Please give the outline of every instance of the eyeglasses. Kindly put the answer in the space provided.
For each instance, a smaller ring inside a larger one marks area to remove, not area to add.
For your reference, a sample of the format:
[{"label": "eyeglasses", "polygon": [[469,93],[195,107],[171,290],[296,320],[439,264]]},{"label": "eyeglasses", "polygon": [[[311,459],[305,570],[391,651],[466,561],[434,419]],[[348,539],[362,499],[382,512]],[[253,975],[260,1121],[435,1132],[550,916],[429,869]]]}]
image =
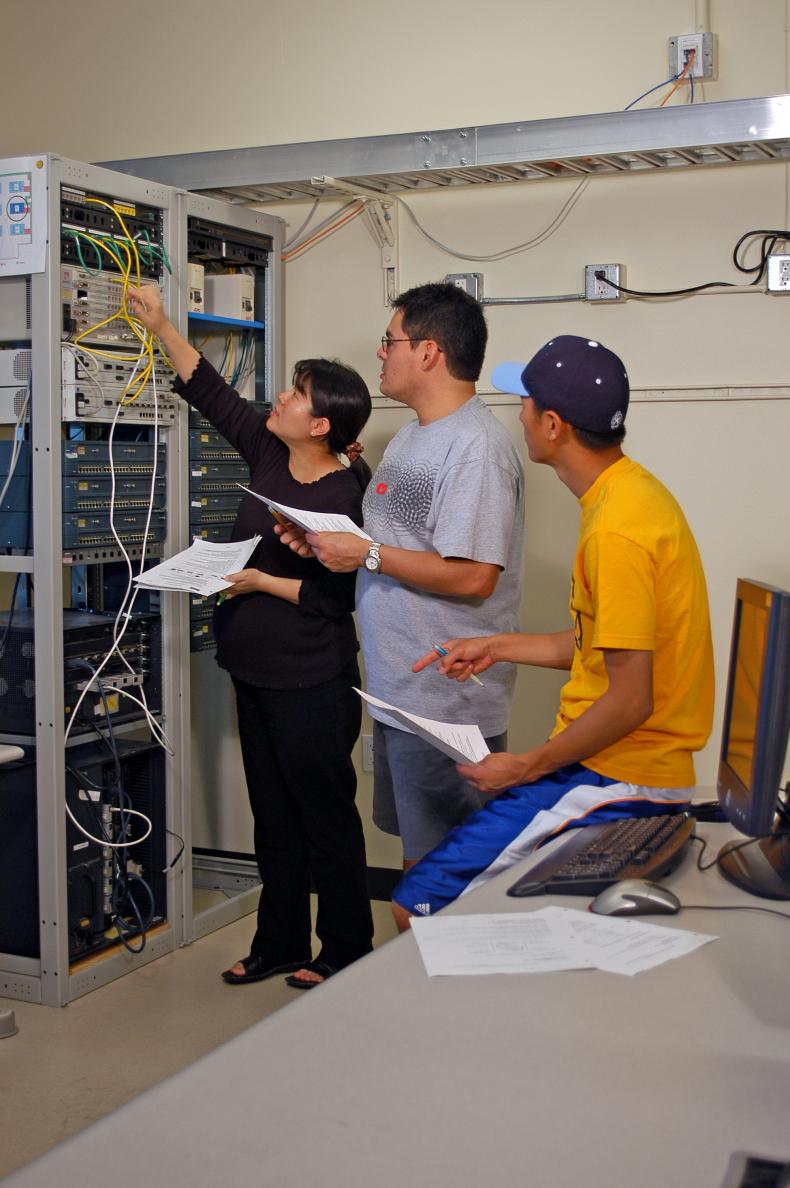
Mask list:
[{"label": "eyeglasses", "polygon": [[[386,354],[394,343],[404,342],[416,343],[424,341],[434,341],[421,338],[414,338],[408,337],[394,338],[384,335],[381,339],[381,348]],[[436,344],[436,349],[442,353],[442,348]]]},{"label": "eyeglasses", "polygon": [[381,348],[386,353],[393,344],[400,342],[408,342],[415,343],[423,340],[408,337],[398,338],[393,338],[386,335],[381,337]]}]

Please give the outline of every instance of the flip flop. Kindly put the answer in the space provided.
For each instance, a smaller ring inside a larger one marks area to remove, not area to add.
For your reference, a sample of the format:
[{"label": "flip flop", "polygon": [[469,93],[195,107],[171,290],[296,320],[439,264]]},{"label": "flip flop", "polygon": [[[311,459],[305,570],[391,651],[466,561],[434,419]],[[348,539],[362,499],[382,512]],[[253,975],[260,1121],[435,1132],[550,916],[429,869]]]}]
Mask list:
[{"label": "flip flop", "polygon": [[333,967],[322,961],[312,961],[307,963],[303,963],[297,968],[311,971],[322,978],[322,982],[317,982],[297,977],[295,974],[284,979],[289,986],[300,989],[309,989],[313,988],[335,974],[338,971]]},{"label": "flip flop", "polygon": [[268,965],[265,958],[250,955],[239,962],[244,966],[245,974],[234,974],[230,968],[222,972],[221,977],[227,983],[232,985],[245,984],[260,981],[281,973],[286,973],[309,967],[309,961],[296,962],[274,965]]}]

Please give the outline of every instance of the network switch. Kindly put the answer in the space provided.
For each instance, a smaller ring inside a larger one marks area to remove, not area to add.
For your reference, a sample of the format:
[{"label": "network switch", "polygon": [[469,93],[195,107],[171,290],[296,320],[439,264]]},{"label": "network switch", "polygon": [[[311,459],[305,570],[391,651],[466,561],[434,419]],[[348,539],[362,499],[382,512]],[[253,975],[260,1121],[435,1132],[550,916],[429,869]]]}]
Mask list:
[{"label": "network switch", "polygon": [[174,372],[161,358],[155,363],[156,397],[150,379],[138,393],[137,384],[141,371],[139,364],[123,357],[112,358],[92,356],[84,351],[64,346],[62,350],[62,414],[64,421],[83,420],[97,422],[157,423],[167,425],[176,423],[180,401],[171,391]]},{"label": "network switch", "polygon": [[[63,611],[64,695],[64,721],[68,721],[86,684],[90,682],[89,690],[82,701],[79,716],[70,729],[72,737],[92,732],[108,722],[112,724],[139,720],[145,717],[140,705],[123,693],[129,689],[138,700],[143,689],[150,712],[159,713],[162,707],[161,676],[161,622],[156,615],[132,615],[122,638],[114,651],[115,620],[113,616],[76,611]],[[36,679],[43,679],[43,673],[37,673],[32,609],[19,607],[11,614],[0,611],[0,637],[7,635],[0,656],[0,716],[5,733],[24,736],[34,736],[36,719],[35,703]],[[112,650],[111,658],[102,670],[98,685],[90,675]]]}]

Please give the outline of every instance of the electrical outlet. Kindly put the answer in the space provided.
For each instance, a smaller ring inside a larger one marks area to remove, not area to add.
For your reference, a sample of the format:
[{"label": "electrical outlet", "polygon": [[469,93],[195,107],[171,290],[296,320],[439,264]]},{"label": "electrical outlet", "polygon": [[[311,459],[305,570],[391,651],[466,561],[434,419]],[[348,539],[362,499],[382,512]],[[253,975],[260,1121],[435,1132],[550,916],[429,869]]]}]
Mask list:
[{"label": "electrical outlet", "polygon": [[585,299],[589,301],[598,301],[615,302],[625,300],[625,295],[608,283],[621,286],[625,284],[625,266],[618,264],[585,265]]},{"label": "electrical outlet", "polygon": [[362,734],[362,769],[366,772],[372,772],[374,768],[373,736],[369,734]]},{"label": "electrical outlet", "polygon": [[483,273],[461,273],[459,274],[447,274],[444,279],[446,283],[452,284],[468,293],[478,301],[481,301],[483,297]]},{"label": "electrical outlet", "polygon": [[790,254],[776,253],[768,256],[767,269],[767,289],[769,293],[790,293]]},{"label": "electrical outlet", "polygon": [[691,50],[696,51],[692,67],[686,76],[701,79],[715,80],[717,78],[716,41],[715,35],[709,32],[680,35],[670,38],[668,44],[669,76],[674,77],[680,74],[686,65]]}]

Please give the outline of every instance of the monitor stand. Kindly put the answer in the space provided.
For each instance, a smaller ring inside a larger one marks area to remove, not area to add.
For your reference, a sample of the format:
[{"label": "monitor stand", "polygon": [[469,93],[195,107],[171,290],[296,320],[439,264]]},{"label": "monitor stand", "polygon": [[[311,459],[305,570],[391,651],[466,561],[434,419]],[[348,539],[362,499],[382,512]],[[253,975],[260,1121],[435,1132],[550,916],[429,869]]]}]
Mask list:
[{"label": "monitor stand", "polygon": [[790,900],[790,832],[773,834],[759,842],[739,848],[733,848],[731,844],[723,846],[718,855],[718,866],[724,877],[740,888],[758,897],[777,900]]}]

